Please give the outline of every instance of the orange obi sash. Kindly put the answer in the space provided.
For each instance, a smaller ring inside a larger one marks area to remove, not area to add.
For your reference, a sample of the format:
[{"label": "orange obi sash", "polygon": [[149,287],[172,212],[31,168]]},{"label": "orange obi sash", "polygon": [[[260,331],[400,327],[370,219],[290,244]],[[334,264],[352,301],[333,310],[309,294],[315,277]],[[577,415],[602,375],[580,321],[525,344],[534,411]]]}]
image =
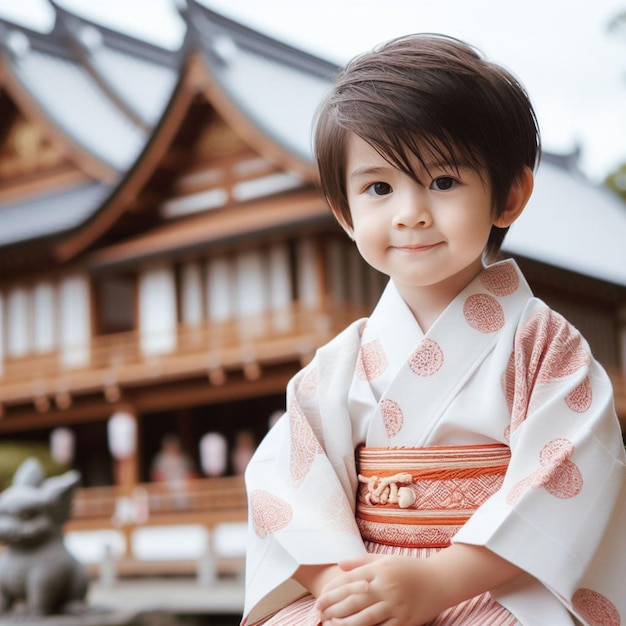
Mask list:
[{"label": "orange obi sash", "polygon": [[357,452],[357,466],[359,470],[359,485],[356,510],[356,520],[364,540],[388,545],[421,548],[440,548],[449,546],[454,535],[469,519],[475,510],[501,487],[510,458],[510,448],[502,444],[487,445],[411,448],[362,447]]}]

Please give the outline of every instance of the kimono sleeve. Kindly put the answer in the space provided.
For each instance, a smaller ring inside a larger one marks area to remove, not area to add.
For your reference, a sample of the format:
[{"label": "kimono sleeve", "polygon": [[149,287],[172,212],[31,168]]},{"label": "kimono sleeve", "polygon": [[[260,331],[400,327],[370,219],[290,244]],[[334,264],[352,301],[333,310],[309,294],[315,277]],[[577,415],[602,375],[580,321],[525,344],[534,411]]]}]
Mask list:
[{"label": "kimono sleeve", "polygon": [[578,331],[559,315],[535,299],[524,313],[516,334],[513,352],[501,380],[511,414],[510,431],[511,461],[502,488],[479,509],[455,537],[455,542],[484,545],[536,578],[585,624],[612,626],[626,623],[626,596],[623,585],[626,578],[626,474],[623,442],[614,406],[611,383],[606,373],[592,357],[587,344]]},{"label": "kimono sleeve", "polygon": [[[338,398],[346,394],[354,369],[350,359],[351,347],[340,342],[337,348],[318,352],[315,359],[290,382],[287,389],[287,410],[261,443],[246,470],[249,512],[249,523],[246,570],[245,624],[251,624],[273,613],[306,593],[305,589],[290,578],[300,565],[337,563],[341,559],[354,557],[366,552],[354,518],[356,478],[351,422]],[[331,407],[319,409],[324,402],[317,390],[323,386],[325,395],[334,398]],[[336,363],[346,362],[345,373]]]}]

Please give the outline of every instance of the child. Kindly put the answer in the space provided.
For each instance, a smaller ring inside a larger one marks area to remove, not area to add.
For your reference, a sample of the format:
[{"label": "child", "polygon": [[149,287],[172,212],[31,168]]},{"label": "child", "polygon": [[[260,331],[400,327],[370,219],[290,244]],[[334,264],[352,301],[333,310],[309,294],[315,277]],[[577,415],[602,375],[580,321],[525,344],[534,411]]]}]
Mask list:
[{"label": "child", "polygon": [[430,624],[559,626],[581,623],[589,626],[626,624],[626,489],[624,452],[608,377],[591,355],[587,343],[573,327],[534,296],[513,261],[482,265],[497,254],[507,229],[521,213],[531,193],[540,144],[535,115],[525,91],[510,74],[461,42],[444,36],[416,35],[395,40],[350,62],[320,111],[315,140],[321,187],[338,220],[368,263],[391,279],[370,319],[355,322],[316,354],[314,360],[289,383],[287,412],[261,444],[247,470],[250,516],[245,623],[365,626]]}]

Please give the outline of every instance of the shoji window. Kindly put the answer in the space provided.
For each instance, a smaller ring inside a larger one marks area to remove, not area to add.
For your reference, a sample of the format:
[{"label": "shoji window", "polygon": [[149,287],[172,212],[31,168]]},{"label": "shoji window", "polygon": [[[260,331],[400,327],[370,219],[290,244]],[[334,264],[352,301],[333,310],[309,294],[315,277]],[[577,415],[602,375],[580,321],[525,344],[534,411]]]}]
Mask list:
[{"label": "shoji window", "polygon": [[215,322],[224,322],[233,317],[234,313],[234,309],[233,270],[228,256],[218,256],[207,260],[207,267],[206,277],[207,285],[207,316],[210,321]]},{"label": "shoji window", "polygon": [[139,279],[139,316],[140,344],[142,352],[147,355],[171,352],[177,347],[177,307],[175,273],[172,267],[166,266],[158,266],[141,271]]},{"label": "shoji window", "polygon": [[14,358],[26,356],[32,350],[31,309],[31,295],[26,288],[18,287],[8,291],[6,310],[6,315],[7,319],[6,330],[6,348],[7,356]]},{"label": "shoji window", "polygon": [[261,249],[242,251],[235,256],[235,307],[237,315],[240,319],[240,331],[245,336],[253,336],[264,332],[264,321],[263,314],[268,310],[268,272],[266,256]]},{"label": "shoji window", "polygon": [[61,349],[61,362],[68,367],[79,367],[88,363],[90,355],[91,321],[90,287],[88,278],[81,275],[75,275],[62,280],[59,286],[59,341]]},{"label": "shoji window", "polygon": [[296,242],[297,291],[299,301],[302,307],[309,310],[318,308],[321,304],[322,288],[317,255],[317,246],[315,240],[302,238]]},{"label": "shoji window", "polygon": [[57,299],[54,285],[50,282],[39,282],[34,286],[32,294],[33,312],[33,343],[34,351],[41,354],[53,351],[57,344],[58,339],[57,326]]},{"label": "shoji window", "polygon": [[202,268],[199,262],[187,262],[182,265],[180,276],[181,280],[180,290],[181,296],[181,320],[184,325],[193,327],[201,325],[204,317],[204,305]]},{"label": "shoji window", "polygon": [[280,332],[288,330],[292,323],[292,305],[293,295],[291,269],[289,250],[287,243],[279,243],[271,246],[268,252],[268,270],[269,306],[273,313],[272,318],[274,329]]}]

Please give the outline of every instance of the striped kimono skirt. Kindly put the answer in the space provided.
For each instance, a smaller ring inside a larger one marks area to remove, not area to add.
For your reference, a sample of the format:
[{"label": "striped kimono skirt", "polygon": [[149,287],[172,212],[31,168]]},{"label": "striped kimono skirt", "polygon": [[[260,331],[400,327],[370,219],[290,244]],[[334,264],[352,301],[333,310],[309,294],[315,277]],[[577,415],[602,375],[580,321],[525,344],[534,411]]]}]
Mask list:
[{"label": "striped kimono skirt", "polygon": [[[427,558],[434,553],[449,546],[454,535],[478,507],[501,487],[510,457],[509,446],[495,444],[471,446],[419,448],[385,448],[363,447],[357,451],[359,483],[356,511],[356,519],[368,553],[406,555],[418,558]],[[486,592],[450,608],[429,622],[426,626],[511,626],[519,624],[518,620]],[[316,626],[320,624],[318,611],[314,608],[315,598],[309,594],[253,626]]]}]

